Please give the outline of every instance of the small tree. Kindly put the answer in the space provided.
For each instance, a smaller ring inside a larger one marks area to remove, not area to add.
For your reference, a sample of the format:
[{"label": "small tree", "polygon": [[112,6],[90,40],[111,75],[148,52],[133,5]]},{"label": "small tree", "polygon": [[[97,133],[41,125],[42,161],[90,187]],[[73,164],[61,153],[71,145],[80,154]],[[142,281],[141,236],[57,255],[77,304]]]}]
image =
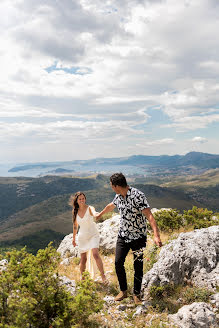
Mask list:
[{"label": "small tree", "polygon": [[195,229],[206,228],[217,224],[212,218],[213,212],[208,210],[207,208],[203,209],[204,208],[198,208],[195,206],[194,205],[192,209],[187,211],[185,210],[183,216],[185,220],[187,225],[193,225]]},{"label": "small tree", "polygon": [[[61,284],[57,268],[59,261],[59,256],[55,249],[50,245],[45,249],[39,250],[36,256],[28,253],[24,247],[21,251],[14,250],[7,253],[6,257],[8,261],[7,269],[0,274],[0,328],[22,327],[41,328],[53,328],[60,327],[65,328],[72,327],[79,322],[85,323],[91,313],[99,310],[101,306],[97,299],[95,285],[91,284],[90,278],[86,277],[75,296],[71,295]],[[81,312],[81,319],[77,314]],[[77,299],[80,298],[80,303]]]},{"label": "small tree", "polygon": [[158,226],[161,231],[170,232],[174,231],[172,230],[177,230],[183,225],[183,221],[182,216],[177,209],[171,209],[169,210],[163,210],[157,211],[154,215],[155,218]]}]

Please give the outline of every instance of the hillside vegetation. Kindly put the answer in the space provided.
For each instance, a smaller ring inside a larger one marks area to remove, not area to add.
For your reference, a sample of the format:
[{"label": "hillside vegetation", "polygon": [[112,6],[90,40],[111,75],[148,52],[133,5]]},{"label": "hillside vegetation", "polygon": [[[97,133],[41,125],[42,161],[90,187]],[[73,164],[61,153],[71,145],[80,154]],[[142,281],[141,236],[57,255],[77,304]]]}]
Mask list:
[{"label": "hillside vegetation", "polygon": [[[47,176],[39,178],[0,178],[0,219],[1,223],[0,238],[0,246],[7,247],[15,245],[21,247],[26,245],[34,252],[48,244],[49,241],[54,241],[56,245],[62,240],[63,236],[72,232],[71,208],[68,204],[69,196],[79,190],[86,192],[87,203],[93,205],[98,212],[103,209],[107,204],[113,200],[115,194],[110,187],[109,182],[109,177],[101,175],[85,178]],[[193,206],[202,207],[206,207],[211,210],[218,211],[219,185],[210,185],[207,187],[198,187],[194,184],[186,188],[184,181],[180,181],[181,177],[178,177],[178,184],[175,176],[172,183],[166,182],[163,177],[161,186],[147,183],[144,179],[140,180],[131,178],[130,185],[134,186],[141,190],[146,194],[151,208],[175,208],[180,211],[192,209]],[[206,185],[209,178],[213,179],[218,172],[216,169],[204,174]],[[191,181],[195,181],[191,177]]]}]

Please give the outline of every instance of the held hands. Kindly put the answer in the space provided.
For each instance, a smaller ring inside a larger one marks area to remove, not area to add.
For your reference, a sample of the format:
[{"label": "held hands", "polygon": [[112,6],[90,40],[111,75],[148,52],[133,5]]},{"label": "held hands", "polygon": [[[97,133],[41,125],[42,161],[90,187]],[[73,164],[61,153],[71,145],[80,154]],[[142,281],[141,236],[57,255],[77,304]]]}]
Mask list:
[{"label": "held hands", "polygon": [[95,212],[94,216],[96,220],[97,220],[101,217],[100,212]]}]

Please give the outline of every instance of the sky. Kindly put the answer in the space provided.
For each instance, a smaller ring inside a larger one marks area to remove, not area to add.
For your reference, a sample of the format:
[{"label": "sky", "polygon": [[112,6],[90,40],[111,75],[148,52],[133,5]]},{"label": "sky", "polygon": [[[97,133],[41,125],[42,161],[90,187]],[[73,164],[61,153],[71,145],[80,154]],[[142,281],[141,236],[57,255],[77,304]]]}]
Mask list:
[{"label": "sky", "polygon": [[135,155],[166,155],[185,154],[191,151],[197,151],[218,154],[219,149],[219,0],[213,0],[64,0],[1,0],[0,5],[1,18],[0,23],[1,36],[0,59],[0,162],[28,162],[63,161],[101,157],[121,157]]}]

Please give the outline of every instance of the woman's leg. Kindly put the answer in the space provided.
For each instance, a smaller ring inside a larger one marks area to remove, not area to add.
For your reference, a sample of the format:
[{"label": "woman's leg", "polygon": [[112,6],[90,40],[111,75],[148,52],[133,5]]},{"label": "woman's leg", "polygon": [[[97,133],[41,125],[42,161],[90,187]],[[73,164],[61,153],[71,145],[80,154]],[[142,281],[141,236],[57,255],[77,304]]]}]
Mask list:
[{"label": "woman's leg", "polygon": [[87,254],[85,253],[81,253],[80,265],[80,269],[81,277],[82,277],[84,270],[85,272],[87,258]]},{"label": "woman's leg", "polygon": [[97,264],[97,266],[100,272],[103,282],[107,281],[106,280],[106,276],[105,278],[103,263],[101,257],[100,257],[98,248],[93,248],[92,250],[93,256]]}]

